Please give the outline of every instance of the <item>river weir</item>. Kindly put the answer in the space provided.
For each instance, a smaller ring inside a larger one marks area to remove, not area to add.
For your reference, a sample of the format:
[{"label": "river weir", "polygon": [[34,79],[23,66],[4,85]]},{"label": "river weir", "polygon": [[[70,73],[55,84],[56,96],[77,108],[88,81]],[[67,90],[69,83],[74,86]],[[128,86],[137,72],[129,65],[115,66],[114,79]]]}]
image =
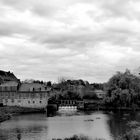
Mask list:
[{"label": "river weir", "polygon": [[77,106],[59,106],[58,110],[59,112],[64,111],[77,111]]}]

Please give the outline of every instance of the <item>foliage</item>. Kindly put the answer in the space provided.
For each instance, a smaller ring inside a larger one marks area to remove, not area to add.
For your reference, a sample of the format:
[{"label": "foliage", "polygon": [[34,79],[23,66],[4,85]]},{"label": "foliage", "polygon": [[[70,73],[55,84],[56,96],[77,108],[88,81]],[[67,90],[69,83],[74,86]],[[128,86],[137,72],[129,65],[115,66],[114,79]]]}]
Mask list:
[{"label": "foliage", "polygon": [[125,133],[124,135],[117,138],[117,140],[140,140],[140,131],[137,127],[137,129],[133,129],[127,132],[126,131],[126,135]]},{"label": "foliage", "polygon": [[34,80],[33,83],[45,84],[43,83],[45,82],[38,80]]},{"label": "foliage", "polygon": [[65,92],[64,94],[60,94],[58,98],[60,99],[58,100],[62,100],[71,99],[76,100],[77,98],[77,100],[82,98],[80,96],[80,95],[76,93],[69,91]]},{"label": "foliage", "polygon": [[52,85],[51,81],[48,81],[47,84],[48,87],[51,87]]},{"label": "foliage", "polygon": [[107,88],[106,86],[107,91],[107,95],[104,101],[106,105],[111,105],[115,107],[132,107],[136,108],[139,104],[140,94],[140,79],[134,75],[129,72],[131,71],[127,70],[123,73],[119,72],[112,77],[107,84]]},{"label": "foliage", "polygon": [[140,123],[136,121],[131,121],[127,123],[128,126],[132,128],[136,128],[140,127]]},{"label": "foliage", "polygon": [[92,89],[103,90],[104,90],[104,84],[100,83],[94,83],[92,84],[91,85]]},{"label": "foliage", "polygon": [[140,140],[140,123],[136,121],[130,121],[130,123],[129,121],[127,125],[131,128],[131,129],[124,134],[124,135],[118,137],[117,140]]},{"label": "foliage", "polygon": [[97,94],[95,93],[91,93],[93,94],[85,94],[83,97],[83,99],[89,99],[98,100]]}]

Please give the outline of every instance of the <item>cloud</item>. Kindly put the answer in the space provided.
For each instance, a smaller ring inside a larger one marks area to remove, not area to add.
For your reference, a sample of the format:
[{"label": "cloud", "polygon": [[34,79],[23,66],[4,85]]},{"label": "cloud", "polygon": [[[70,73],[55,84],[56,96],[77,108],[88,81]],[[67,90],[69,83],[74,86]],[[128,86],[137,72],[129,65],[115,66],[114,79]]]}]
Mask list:
[{"label": "cloud", "polygon": [[106,81],[117,71],[123,71],[127,68],[132,70],[139,66],[140,56],[140,49],[139,47],[140,43],[139,39],[140,35],[140,12],[139,8],[140,2],[137,0],[113,0],[109,1],[103,0],[54,0],[41,1],[35,0],[26,0],[22,1],[16,0],[1,0],[0,3],[0,56],[0,65],[1,69],[9,71],[12,70],[19,78],[24,79],[31,78],[43,80],[50,80],[57,81],[58,77],[64,76],[72,78],[89,80],[91,82],[102,82]]}]

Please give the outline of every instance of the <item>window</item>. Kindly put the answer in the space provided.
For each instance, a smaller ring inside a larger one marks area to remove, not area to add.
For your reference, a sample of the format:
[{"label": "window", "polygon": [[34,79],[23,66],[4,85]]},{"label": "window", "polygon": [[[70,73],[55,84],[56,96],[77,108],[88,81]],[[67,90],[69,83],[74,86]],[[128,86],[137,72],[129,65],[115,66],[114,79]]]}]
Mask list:
[{"label": "window", "polygon": [[40,98],[44,98],[42,96],[42,93],[40,93]]},{"label": "window", "polygon": [[42,103],[42,101],[39,102]]},{"label": "window", "polygon": [[11,102],[14,103],[14,99],[11,99]]},{"label": "window", "polygon": [[5,103],[9,102],[8,101],[8,99],[5,99]]},{"label": "window", "polygon": [[12,91],[12,97],[14,97],[14,93]]},{"label": "window", "polygon": [[7,91],[7,87],[6,86],[4,91]]},{"label": "window", "polygon": [[35,103],[35,101],[32,102]]},{"label": "window", "polygon": [[30,101],[28,101],[28,104],[30,104]]}]

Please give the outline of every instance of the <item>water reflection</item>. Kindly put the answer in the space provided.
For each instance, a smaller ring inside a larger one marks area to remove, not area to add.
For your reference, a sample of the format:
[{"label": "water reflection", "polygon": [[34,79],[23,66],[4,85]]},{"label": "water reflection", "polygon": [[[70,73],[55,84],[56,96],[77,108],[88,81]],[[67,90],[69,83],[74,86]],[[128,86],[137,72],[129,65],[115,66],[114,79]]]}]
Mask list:
[{"label": "water reflection", "polygon": [[25,140],[39,140],[43,133],[47,134],[47,130],[48,126],[47,123],[47,119],[45,115],[40,114],[37,114],[33,115],[24,115],[16,117],[15,117],[11,120],[9,120],[5,122],[1,123],[0,128],[0,140],[20,140],[18,139]]},{"label": "water reflection", "polygon": [[128,122],[132,121],[136,121],[140,122],[140,118],[139,114],[140,116],[139,112],[115,112],[109,115],[110,120],[109,118],[108,122],[109,128],[111,133],[114,138],[115,138],[120,135],[123,135],[125,132],[130,130],[131,129],[128,124]]},{"label": "water reflection", "polygon": [[17,140],[21,140],[21,134],[20,129],[17,129]]},{"label": "water reflection", "polygon": [[70,137],[76,134],[78,135],[82,134],[86,136],[88,136],[94,139],[95,138],[103,138],[107,140],[114,140],[119,134],[123,134],[125,131],[129,129],[127,122],[131,120],[135,120],[140,121],[140,114],[138,113],[122,113],[104,112],[106,113],[100,112],[75,112],[71,113],[59,113],[55,116],[47,118],[45,114],[34,114],[18,116],[14,117],[10,120],[7,121],[0,124],[0,140],[50,140],[53,138],[61,138]]}]

